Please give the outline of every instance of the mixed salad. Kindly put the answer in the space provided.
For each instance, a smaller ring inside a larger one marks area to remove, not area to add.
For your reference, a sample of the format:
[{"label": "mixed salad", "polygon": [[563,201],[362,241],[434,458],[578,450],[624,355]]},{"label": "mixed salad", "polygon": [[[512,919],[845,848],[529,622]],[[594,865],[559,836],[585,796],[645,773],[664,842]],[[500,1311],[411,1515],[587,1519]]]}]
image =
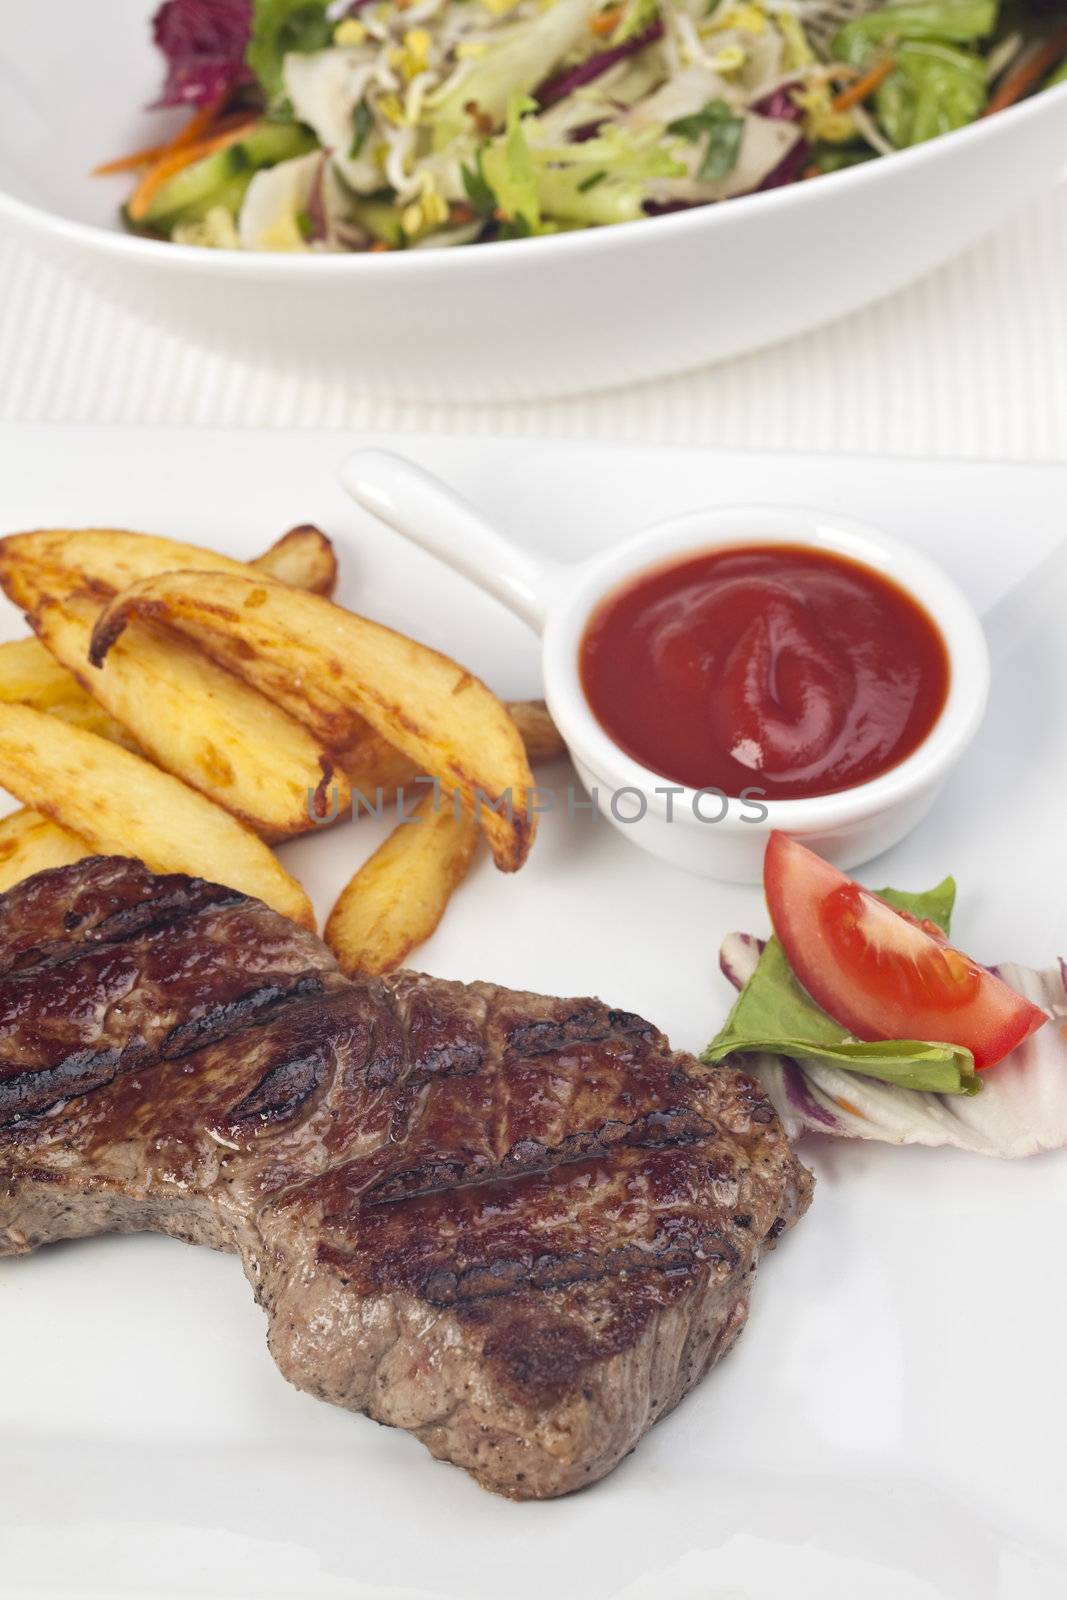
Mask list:
[{"label": "mixed salad", "polygon": [[763,1084],[791,1138],[807,1131],[901,1144],[950,1145],[980,1154],[1018,1157],[1067,1146],[1067,970],[1062,962],[1042,973],[1015,965],[983,967],[949,941],[956,886],[951,878],[926,893],[866,889],[796,841],[775,832],[765,854],[764,883],[774,934],[767,942],[746,934],[729,935],[719,957],[723,973],[741,993],[725,1023],[702,1057],[708,1064],[732,1057]]},{"label": "mixed salad", "polygon": [[1062,0],[478,0],[169,0],[154,17],[155,38],[169,69],[160,105],[192,107],[192,117],[176,138],[98,169],[138,175],[123,214],[132,230],[180,243],[271,252],[376,251],[466,244],[606,225],[705,204],[822,175],[929,140],[1067,77],[1067,27]]}]

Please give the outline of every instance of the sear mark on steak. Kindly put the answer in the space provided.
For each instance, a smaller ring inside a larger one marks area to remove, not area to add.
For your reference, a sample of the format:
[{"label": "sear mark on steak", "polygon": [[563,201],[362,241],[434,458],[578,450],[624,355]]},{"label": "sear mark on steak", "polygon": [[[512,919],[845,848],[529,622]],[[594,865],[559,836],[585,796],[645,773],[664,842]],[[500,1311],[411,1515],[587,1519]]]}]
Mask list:
[{"label": "sear mark on steak", "polygon": [[791,1153],[772,1109],[755,1083],[729,1067],[703,1068],[642,1019],[591,1000],[560,1000],[407,974],[349,984],[321,942],[255,901],[194,879],[155,876],[135,860],[96,858],[38,875],[0,897],[0,1254],[18,1254],[58,1238],[149,1228],[238,1253],[269,1320],[268,1343],[283,1374],[308,1392],[415,1433],[434,1455],[463,1465],[485,1486],[518,1498],[557,1496],[600,1478],[698,1381],[740,1334],[759,1257],[808,1205],[812,1179]]}]

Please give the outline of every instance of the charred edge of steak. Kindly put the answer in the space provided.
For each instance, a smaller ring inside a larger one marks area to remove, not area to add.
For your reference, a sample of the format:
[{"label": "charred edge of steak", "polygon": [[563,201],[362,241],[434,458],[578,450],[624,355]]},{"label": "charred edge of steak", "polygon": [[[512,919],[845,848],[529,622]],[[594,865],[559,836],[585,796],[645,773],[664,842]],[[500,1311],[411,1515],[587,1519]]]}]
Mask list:
[{"label": "charred edge of steak", "polygon": [[315,974],[298,975],[291,984],[260,984],[232,1001],[225,1002],[205,1014],[177,1025],[153,1048],[140,1038],[131,1039],[122,1049],[77,1050],[46,1067],[35,1067],[0,1081],[0,1127],[16,1125],[41,1114],[73,1095],[84,1095],[103,1088],[119,1076],[188,1055],[208,1045],[232,1039],[243,1031],[274,1019],[282,1008],[304,1004],[322,994],[323,981]]}]

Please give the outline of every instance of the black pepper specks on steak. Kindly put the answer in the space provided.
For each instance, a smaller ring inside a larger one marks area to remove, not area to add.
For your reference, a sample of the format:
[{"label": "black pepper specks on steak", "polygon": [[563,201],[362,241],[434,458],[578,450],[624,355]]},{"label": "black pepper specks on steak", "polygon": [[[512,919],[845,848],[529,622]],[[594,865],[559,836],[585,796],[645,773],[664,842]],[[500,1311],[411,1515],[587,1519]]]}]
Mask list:
[{"label": "black pepper specks on steak", "polygon": [[739,1072],[681,1055],[645,1020],[590,999],[564,1000],[401,973],[385,981],[347,982],[319,940],[246,896],[183,876],[156,876],[132,859],[96,858],[35,876],[0,897],[0,1254],[18,1254],[63,1237],[152,1229],[238,1253],[268,1320],[268,1344],[283,1374],[305,1391],[415,1433],[435,1455],[463,1466],[488,1488],[519,1498],[558,1496],[603,1477],[727,1350],[741,1331],[759,1258],[806,1209],[812,1186],[760,1089]]}]

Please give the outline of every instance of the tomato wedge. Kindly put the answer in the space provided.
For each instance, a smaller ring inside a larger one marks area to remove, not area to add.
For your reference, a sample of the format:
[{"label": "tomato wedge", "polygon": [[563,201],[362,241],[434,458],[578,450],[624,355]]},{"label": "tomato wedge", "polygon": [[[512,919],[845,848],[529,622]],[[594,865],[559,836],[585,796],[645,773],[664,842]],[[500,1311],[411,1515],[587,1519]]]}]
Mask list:
[{"label": "tomato wedge", "polygon": [[764,887],[774,929],[794,973],[813,1000],[851,1034],[864,1041],[910,1039],[946,1043],[970,1049],[977,1069],[992,1067],[1048,1019],[1045,1013],[947,941],[937,926],[896,909],[788,836],[774,831],[765,854]]}]

